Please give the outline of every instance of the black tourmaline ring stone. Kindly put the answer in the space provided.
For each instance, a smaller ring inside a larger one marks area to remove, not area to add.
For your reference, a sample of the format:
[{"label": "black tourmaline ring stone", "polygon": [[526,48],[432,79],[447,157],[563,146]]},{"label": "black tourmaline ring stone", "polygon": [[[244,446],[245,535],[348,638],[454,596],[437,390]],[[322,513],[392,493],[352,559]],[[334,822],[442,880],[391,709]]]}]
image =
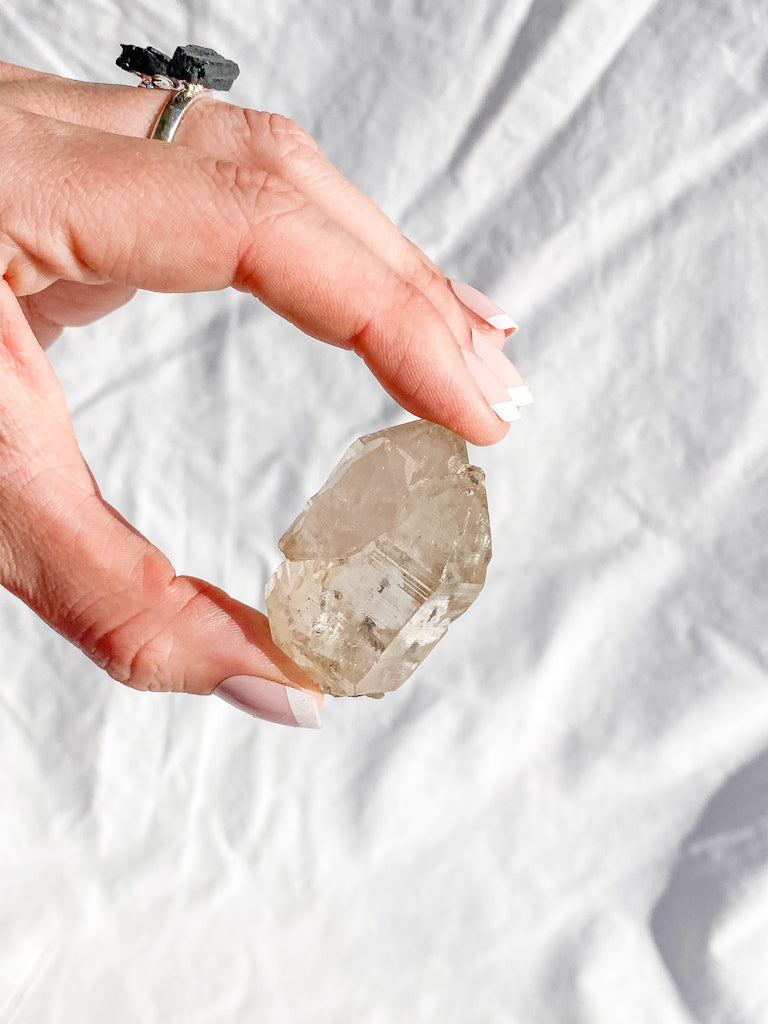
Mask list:
[{"label": "black tourmaline ring stone", "polygon": [[192,44],[177,48],[171,58],[153,47],[143,47],[121,44],[122,52],[115,63],[124,70],[148,77],[160,75],[183,82],[200,85],[211,90],[228,91],[238,76],[240,69],[236,63],[223,57],[212,49]]}]

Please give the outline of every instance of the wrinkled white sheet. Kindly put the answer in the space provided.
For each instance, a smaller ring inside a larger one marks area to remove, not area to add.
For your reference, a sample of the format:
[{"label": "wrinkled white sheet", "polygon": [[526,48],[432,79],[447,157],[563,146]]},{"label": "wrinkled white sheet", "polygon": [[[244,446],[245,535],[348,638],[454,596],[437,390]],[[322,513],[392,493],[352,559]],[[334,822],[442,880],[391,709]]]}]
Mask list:
[{"label": "wrinkled white sheet", "polygon": [[[7,0],[0,10],[0,58],[75,77],[127,82],[113,62],[122,40],[171,48],[183,41],[215,46],[243,66],[232,99],[289,114],[314,133],[330,157],[451,274],[489,291],[522,325],[509,350],[537,398],[501,445],[472,453],[487,473],[495,540],[487,590],[405,688],[383,701],[326,701],[325,730],[313,734],[257,723],[217,700],[138,694],[115,685],[4,593],[0,600],[0,1019],[8,1024],[345,1024],[760,1024],[768,1021],[768,649],[766,634],[768,219],[768,10],[762,0],[386,0],[365,4],[285,0],[260,3]],[[169,554],[179,571],[207,578],[260,608],[283,529],[356,436],[404,418],[355,357],[308,340],[241,293],[180,297],[144,295],[97,327],[70,332],[53,350],[83,449],[108,499]]]}]

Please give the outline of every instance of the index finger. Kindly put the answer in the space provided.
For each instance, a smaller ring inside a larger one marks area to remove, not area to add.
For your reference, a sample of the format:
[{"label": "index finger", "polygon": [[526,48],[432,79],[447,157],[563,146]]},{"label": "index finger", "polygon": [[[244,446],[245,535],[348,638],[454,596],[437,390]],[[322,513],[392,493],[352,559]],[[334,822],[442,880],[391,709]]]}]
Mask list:
[{"label": "index finger", "polygon": [[[498,441],[507,428],[490,407],[468,369],[455,336],[427,296],[316,207],[311,200],[276,175],[161,142],[126,137],[61,122],[23,111],[5,110],[2,115],[4,135],[11,140],[0,155],[4,186],[0,212],[11,255],[2,270],[17,295],[30,294],[58,278],[79,281],[111,281],[156,291],[198,291],[232,286],[250,292],[311,336],[361,354],[386,390],[412,414],[440,422],[478,445]],[[34,166],[36,181],[32,211],[29,199],[29,173]]]}]

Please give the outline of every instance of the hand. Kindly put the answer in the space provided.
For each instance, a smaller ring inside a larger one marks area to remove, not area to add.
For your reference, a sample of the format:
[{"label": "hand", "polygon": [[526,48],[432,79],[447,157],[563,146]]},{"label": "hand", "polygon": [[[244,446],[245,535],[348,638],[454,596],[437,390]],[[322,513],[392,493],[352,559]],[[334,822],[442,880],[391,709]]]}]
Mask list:
[{"label": "hand", "polygon": [[79,83],[0,63],[0,393],[0,582],[116,679],[138,689],[211,693],[224,680],[237,679],[218,692],[261,716],[289,724],[314,724],[321,699],[314,684],[272,644],[266,617],[200,580],[176,575],[168,560],[103,500],[79,450],[60,387],[43,350],[66,327],[92,322],[128,300],[138,288],[179,292],[234,287],[249,292],[308,334],[360,354],[387,391],[411,413],[445,424],[476,444],[494,443],[508,427],[489,405],[507,399],[502,383],[523,383],[499,351],[506,334],[483,319],[497,309],[472,290],[453,290],[440,271],[368,200],[332,167],[309,136],[287,119],[201,97],[185,115],[172,145],[145,138],[168,95],[159,90]]}]

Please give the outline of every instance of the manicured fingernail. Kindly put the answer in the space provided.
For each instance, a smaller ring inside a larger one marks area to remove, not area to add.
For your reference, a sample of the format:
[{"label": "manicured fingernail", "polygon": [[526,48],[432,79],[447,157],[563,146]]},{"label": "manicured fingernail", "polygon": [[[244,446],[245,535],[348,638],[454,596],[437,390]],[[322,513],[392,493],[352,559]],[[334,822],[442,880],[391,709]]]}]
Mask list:
[{"label": "manicured fingernail", "polygon": [[506,423],[520,418],[520,413],[516,404],[510,400],[505,386],[475,353],[463,348],[461,348],[462,354],[469,370],[492,409]]},{"label": "manicured fingernail", "polygon": [[525,385],[519,385],[507,389],[510,396],[518,407],[522,407],[531,404],[534,400],[529,388]]},{"label": "manicured fingernail", "polygon": [[517,406],[524,406],[530,404],[533,400],[530,390],[524,385],[523,380],[513,363],[478,330],[472,330],[472,342],[475,353],[499,380],[503,383],[510,397]]},{"label": "manicured fingernail", "polygon": [[214,690],[215,694],[232,705],[255,717],[278,724],[306,728],[321,728],[321,724],[318,701],[311,692],[288,687],[274,681],[259,677],[240,675],[227,678]]},{"label": "manicured fingernail", "polygon": [[459,281],[449,280],[450,285],[455,295],[462,303],[492,326],[505,331],[516,331],[518,327],[514,320],[500,307],[483,293],[471,286]]}]

